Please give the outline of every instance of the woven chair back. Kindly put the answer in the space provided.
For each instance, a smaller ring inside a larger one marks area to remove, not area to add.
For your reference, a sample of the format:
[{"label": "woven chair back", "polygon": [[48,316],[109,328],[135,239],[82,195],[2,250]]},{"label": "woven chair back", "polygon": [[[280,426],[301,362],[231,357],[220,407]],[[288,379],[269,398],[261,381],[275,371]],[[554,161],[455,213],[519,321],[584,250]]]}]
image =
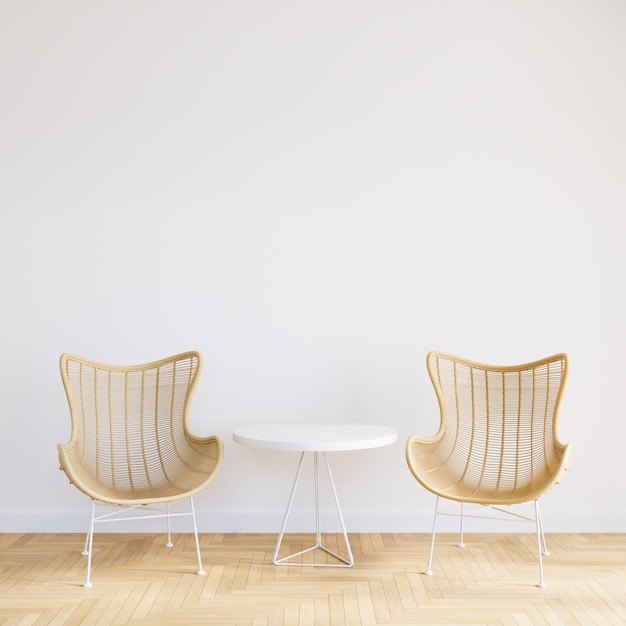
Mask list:
[{"label": "woven chair back", "polygon": [[432,467],[445,465],[447,476],[446,483],[458,489],[461,484],[469,495],[480,492],[523,499],[525,493],[530,493],[550,475],[557,471],[562,456],[556,433],[556,416],[567,370],[567,355],[561,354],[529,364],[512,367],[492,367],[440,353],[430,353],[427,360],[428,370],[439,400],[442,421],[439,433],[445,432],[437,451],[437,459],[432,459]]},{"label": "woven chair back", "polygon": [[61,356],[61,372],[69,402],[72,420],[71,441],[84,471],[100,484],[118,494],[158,493],[164,495],[197,486],[198,478],[194,471],[194,457],[202,455],[186,437],[188,404],[199,373],[200,355],[193,351],[164,360],[144,365],[130,367],[105,365],[67,354]]}]

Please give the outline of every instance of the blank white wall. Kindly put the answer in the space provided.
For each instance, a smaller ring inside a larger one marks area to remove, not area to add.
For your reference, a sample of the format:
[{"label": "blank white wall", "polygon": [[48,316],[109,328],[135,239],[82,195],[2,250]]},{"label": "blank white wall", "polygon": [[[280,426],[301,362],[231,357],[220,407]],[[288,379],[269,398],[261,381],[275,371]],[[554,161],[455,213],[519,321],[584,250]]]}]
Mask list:
[{"label": "blank white wall", "polygon": [[439,417],[425,367],[425,353],[437,348],[489,363],[518,363],[564,351],[571,357],[571,370],[560,417],[560,438],[574,444],[573,469],[543,501],[548,530],[625,531],[623,446],[626,425],[620,401],[623,384],[625,231],[626,4],[619,1],[319,1],[32,1],[4,0],[0,6],[0,257],[3,279],[0,380],[2,433],[0,531],[83,530],[88,502],[59,473],[55,445],[69,438],[69,415],[58,372],[59,353],[69,351],[109,363],[139,363],[194,348],[203,352],[204,367],[192,408],[192,426],[200,434],[218,433],[224,440],[227,454],[219,477],[197,500],[203,530],[276,530],[298,456],[244,448],[231,442],[234,426],[264,420],[363,420],[396,426],[400,440],[389,448],[335,455],[332,460],[347,523],[353,530],[428,530],[432,500],[408,474],[403,445],[410,433],[433,434]]}]

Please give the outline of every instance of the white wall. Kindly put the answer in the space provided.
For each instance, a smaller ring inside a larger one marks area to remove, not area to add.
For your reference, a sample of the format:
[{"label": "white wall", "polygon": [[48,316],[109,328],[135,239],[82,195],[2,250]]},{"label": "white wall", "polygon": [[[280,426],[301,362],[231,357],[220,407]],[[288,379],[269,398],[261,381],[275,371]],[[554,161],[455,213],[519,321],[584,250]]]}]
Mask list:
[{"label": "white wall", "polygon": [[573,469],[543,503],[547,530],[625,531],[623,369],[625,298],[626,3],[619,1],[290,1],[3,1],[0,5],[0,259],[3,271],[0,384],[2,430],[0,531],[84,530],[88,502],[57,470],[56,444],[69,438],[69,415],[58,372],[59,353],[69,351],[107,362],[138,363],[194,348],[203,352],[204,368],[191,411],[194,431],[222,436],[227,451],[220,476],[197,500],[203,531],[276,530],[298,456],[244,448],[231,441],[234,426],[264,420],[363,420],[396,426],[400,441],[389,448],[335,455],[332,460],[347,522],[352,530],[428,531],[433,499],[412,480],[404,460],[404,442],[411,433],[432,434],[439,418],[425,367],[425,353],[436,348],[490,363],[517,363],[564,351],[571,357],[571,370],[560,417],[560,438],[574,443]]}]

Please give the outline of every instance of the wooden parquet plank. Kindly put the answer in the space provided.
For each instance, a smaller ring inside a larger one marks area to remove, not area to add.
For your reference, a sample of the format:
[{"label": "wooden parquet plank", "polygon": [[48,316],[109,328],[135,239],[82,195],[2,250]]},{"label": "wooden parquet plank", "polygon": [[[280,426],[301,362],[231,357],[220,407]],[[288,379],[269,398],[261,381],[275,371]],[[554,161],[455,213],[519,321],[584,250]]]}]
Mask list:
[{"label": "wooden parquet plank", "polygon": [[377,621],[386,621],[390,620],[391,616],[384,588],[382,583],[378,578],[370,581],[369,586],[372,603]]},{"label": "wooden parquet plank", "polygon": [[384,546],[384,542],[383,537],[381,533],[370,533],[370,540],[372,548],[372,551],[377,552],[385,552]]},{"label": "wooden parquet plank", "polygon": [[[84,611],[80,610],[82,603],[77,603],[75,604],[66,604],[62,607],[59,610],[50,622],[50,626],[59,626],[81,624],[81,619],[84,618]],[[87,607],[88,609],[96,604]]]},{"label": "wooden parquet plank", "polygon": [[343,601],[343,593],[330,593],[328,597],[330,610],[329,612],[330,616],[330,622],[331,626],[346,626],[344,602]]},{"label": "wooden parquet plank", "polygon": [[216,595],[219,596],[229,595],[232,591],[238,565],[238,562],[227,562],[219,582]]},{"label": "wooden parquet plank", "polygon": [[199,602],[203,600],[209,600],[215,598],[223,575],[224,569],[224,565],[216,565],[209,568],[209,569],[203,578],[205,583],[200,594]]},{"label": "wooden parquet plank", "polygon": [[442,598],[451,594],[460,587],[465,589],[465,583],[459,578],[455,568],[453,567],[452,560],[449,552],[442,551],[438,557],[437,561],[433,561],[433,567],[434,575],[429,577],[438,587]]},{"label": "wooden parquet plank", "polygon": [[163,581],[159,580],[155,580],[149,584],[142,597],[135,609],[132,615],[132,621],[145,620],[150,615],[152,608],[159,598],[164,585]]},{"label": "wooden parquet plank", "polygon": [[371,536],[369,533],[363,533],[358,535],[354,538],[354,542],[352,542],[352,538],[349,536],[351,540],[351,545],[354,547],[357,541],[358,542],[359,548],[359,552],[362,557],[371,553],[374,552]]},{"label": "wooden parquet plank", "polygon": [[207,578],[208,570],[204,577],[196,575],[192,577],[190,575],[190,586],[185,601],[185,605],[189,607],[194,607],[199,605]]},{"label": "wooden parquet plank", "polygon": [[231,591],[239,591],[247,589],[249,574],[250,572],[251,562],[247,560],[240,560],[237,564],[231,587]]},{"label": "wooden parquet plank", "polygon": [[250,555],[250,564],[248,572],[248,576],[245,585],[246,588],[253,587],[261,583],[264,565],[266,557],[264,553],[255,552]]},{"label": "wooden parquet plank", "polygon": [[532,621],[535,626],[563,626],[563,622],[558,617],[550,608],[546,603],[540,603],[526,609],[526,614]]},{"label": "wooden parquet plank", "polygon": [[431,601],[443,598],[444,596],[440,588],[438,581],[440,577],[431,576],[427,576],[422,574],[422,580],[426,593],[431,600]]},{"label": "wooden parquet plank", "polygon": [[330,626],[330,603],[327,595],[320,595],[314,599],[314,622],[315,626]]},{"label": "wooden parquet plank", "polygon": [[0,535],[0,551],[4,551],[7,550],[14,545],[17,541],[21,540],[24,535],[17,533],[5,533]]},{"label": "wooden parquet plank", "polygon": [[96,626],[107,626],[113,623],[124,623],[115,619],[127,604],[128,606],[132,591],[131,589],[123,589],[113,595],[107,602],[106,606],[95,623]]},{"label": "wooden parquet plank", "polygon": [[[145,583],[132,585],[134,584],[124,585],[131,590],[130,591],[128,598],[120,608],[113,623],[120,624],[126,624],[130,622],[143,599],[149,587],[149,583]],[[101,624],[98,626],[105,626],[105,624]],[[93,589],[89,591],[92,593]]]},{"label": "wooden parquet plank", "polygon": [[307,626],[315,623],[315,605],[314,601],[310,600],[306,600],[299,603],[299,619],[298,624],[301,626]]},{"label": "wooden parquet plank", "polygon": [[620,567],[612,571],[606,572],[596,578],[604,593],[606,592],[612,596],[614,600],[613,605],[616,606],[626,607],[626,588],[623,583],[626,577],[626,567]]},{"label": "wooden parquet plank", "polygon": [[355,586],[361,621],[361,624],[370,626],[377,624],[376,615],[368,583],[366,582],[358,582]]},{"label": "wooden parquet plank", "polygon": [[454,566],[459,577],[468,586],[473,586],[477,584],[479,580],[485,580],[485,577],[481,570],[477,565],[475,553],[465,547],[463,548],[457,548],[458,552],[454,561]]},{"label": "wooden parquet plank", "polygon": [[152,615],[165,612],[172,602],[175,591],[181,578],[172,576],[168,578],[159,585],[153,585],[145,595],[137,609],[135,615],[140,616],[140,607],[148,607],[150,615]]},{"label": "wooden parquet plank", "polygon": [[196,575],[181,576],[177,578],[174,590],[170,597],[170,600],[167,606],[168,609],[177,609],[185,607],[187,603],[187,598],[194,582],[198,576]]},{"label": "wooden parquet plank", "polygon": [[393,579],[396,587],[397,595],[400,605],[403,610],[417,609],[417,604],[410,585],[406,572],[393,573]]},{"label": "wooden parquet plank", "polygon": [[393,616],[395,616],[404,612],[396,580],[394,576],[381,576],[381,580],[389,613]]},{"label": "wooden parquet plank", "polygon": [[293,605],[285,608],[284,613],[283,623],[293,626],[298,626],[300,617],[299,607]]},{"label": "wooden parquet plank", "polygon": [[466,555],[466,557],[472,564],[474,575],[478,581],[484,581],[497,578],[500,574],[494,565],[494,555],[488,547],[478,548],[474,546],[467,546],[463,549]]},{"label": "wooden parquet plank", "polygon": [[362,622],[361,621],[360,610],[357,591],[352,587],[343,590],[344,615],[346,626],[360,626]]},{"label": "wooden parquet plank", "polygon": [[280,609],[281,610],[271,610],[268,615],[268,621],[267,619],[268,626],[284,626],[284,610]]},{"label": "wooden parquet plank", "polygon": [[407,580],[416,603],[416,608],[430,603],[430,599],[423,583],[423,578],[428,578],[416,572],[406,572]]},{"label": "wooden parquet plank", "polygon": [[30,626],[34,625],[41,615],[38,614],[27,614],[22,618],[18,621],[15,622],[16,626]]}]

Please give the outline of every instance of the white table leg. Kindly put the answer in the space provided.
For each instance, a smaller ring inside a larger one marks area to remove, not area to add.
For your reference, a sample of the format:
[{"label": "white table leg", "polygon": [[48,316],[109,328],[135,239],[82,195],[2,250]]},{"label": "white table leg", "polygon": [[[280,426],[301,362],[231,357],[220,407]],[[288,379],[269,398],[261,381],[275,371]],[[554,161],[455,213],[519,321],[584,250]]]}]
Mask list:
[{"label": "white table leg", "polygon": [[[315,502],[316,544],[310,547],[279,559],[278,555],[289,517],[302,470],[305,452],[302,452],[282,525],[273,555],[273,561],[274,565],[297,566],[349,567],[355,564],[339,503],[330,465],[325,452],[321,452],[325,462],[344,539],[348,555],[347,559],[332,551],[323,545],[321,529],[319,497],[319,471],[318,454],[316,450],[314,458]],[[340,563],[300,563],[288,562],[296,557],[319,548],[337,559]]]}]

